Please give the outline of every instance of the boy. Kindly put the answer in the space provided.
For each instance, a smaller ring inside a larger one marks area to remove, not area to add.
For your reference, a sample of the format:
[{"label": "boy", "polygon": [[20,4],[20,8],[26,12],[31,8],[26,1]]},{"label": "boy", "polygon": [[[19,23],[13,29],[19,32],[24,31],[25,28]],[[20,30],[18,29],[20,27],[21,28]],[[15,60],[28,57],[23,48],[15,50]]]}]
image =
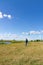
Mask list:
[{"label": "boy", "polygon": [[28,39],[26,37],[26,47],[28,43]]}]

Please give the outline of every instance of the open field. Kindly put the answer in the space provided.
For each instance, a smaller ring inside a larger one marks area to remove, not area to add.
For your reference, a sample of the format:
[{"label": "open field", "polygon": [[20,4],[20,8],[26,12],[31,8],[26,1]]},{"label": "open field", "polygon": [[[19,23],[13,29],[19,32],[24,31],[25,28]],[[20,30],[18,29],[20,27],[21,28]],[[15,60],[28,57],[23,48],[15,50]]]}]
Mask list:
[{"label": "open field", "polygon": [[11,44],[0,44],[0,65],[43,65],[43,42],[30,42],[27,47],[26,45],[25,47],[25,43],[17,43],[13,44],[15,43]]}]

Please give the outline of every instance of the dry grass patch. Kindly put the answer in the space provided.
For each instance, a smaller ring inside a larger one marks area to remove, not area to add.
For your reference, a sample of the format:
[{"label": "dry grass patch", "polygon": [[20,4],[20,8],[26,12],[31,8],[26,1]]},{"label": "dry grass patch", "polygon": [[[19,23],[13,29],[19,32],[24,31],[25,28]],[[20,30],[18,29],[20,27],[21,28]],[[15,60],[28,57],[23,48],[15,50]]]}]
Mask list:
[{"label": "dry grass patch", "polygon": [[26,47],[24,43],[20,43],[10,44],[4,44],[2,45],[1,43],[0,48],[0,65],[43,65],[43,42],[30,42],[27,47]]}]

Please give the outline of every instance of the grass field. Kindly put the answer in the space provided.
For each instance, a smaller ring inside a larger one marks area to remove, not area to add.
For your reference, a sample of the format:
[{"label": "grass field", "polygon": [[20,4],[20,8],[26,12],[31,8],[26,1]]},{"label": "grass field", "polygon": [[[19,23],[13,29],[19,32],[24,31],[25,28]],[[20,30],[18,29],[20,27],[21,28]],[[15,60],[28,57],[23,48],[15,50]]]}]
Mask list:
[{"label": "grass field", "polygon": [[25,43],[17,43],[13,44],[15,43],[11,44],[0,44],[0,65],[43,65],[43,42],[30,42],[27,47],[26,45],[25,47]]}]

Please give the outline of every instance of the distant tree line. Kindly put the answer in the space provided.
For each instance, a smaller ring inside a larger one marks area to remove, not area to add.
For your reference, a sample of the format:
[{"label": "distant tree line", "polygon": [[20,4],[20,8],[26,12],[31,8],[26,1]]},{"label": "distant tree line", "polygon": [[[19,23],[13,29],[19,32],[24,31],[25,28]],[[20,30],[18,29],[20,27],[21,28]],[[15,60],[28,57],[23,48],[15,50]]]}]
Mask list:
[{"label": "distant tree line", "polygon": [[19,40],[2,40],[4,39],[0,40],[0,44],[5,44],[6,42],[10,43],[8,42],[13,43],[23,43],[25,41],[21,40],[17,41]]},{"label": "distant tree line", "polygon": [[43,42],[43,40],[42,40],[36,39],[38,40],[31,40],[31,42]]}]

